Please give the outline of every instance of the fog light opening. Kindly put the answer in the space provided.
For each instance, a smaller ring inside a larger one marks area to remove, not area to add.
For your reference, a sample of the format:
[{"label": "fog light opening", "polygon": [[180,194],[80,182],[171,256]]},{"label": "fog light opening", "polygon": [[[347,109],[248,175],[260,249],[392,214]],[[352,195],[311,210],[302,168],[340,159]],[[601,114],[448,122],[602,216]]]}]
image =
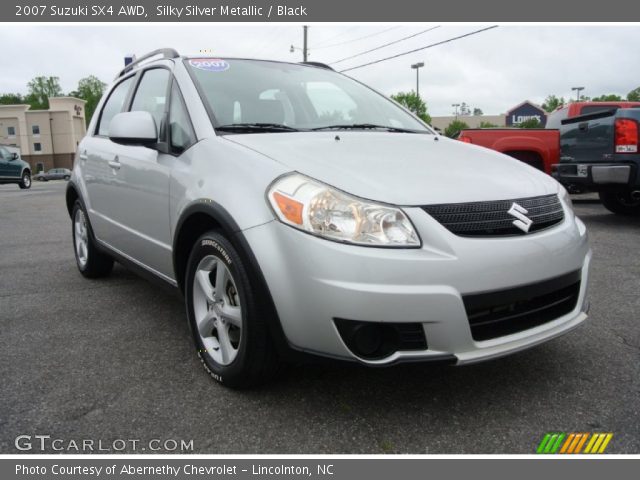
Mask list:
[{"label": "fog light opening", "polygon": [[340,335],[346,346],[354,355],[366,360],[374,360],[383,359],[398,351],[407,350],[425,350],[427,346],[422,325],[417,323],[403,324],[359,321],[339,319],[334,319]]}]

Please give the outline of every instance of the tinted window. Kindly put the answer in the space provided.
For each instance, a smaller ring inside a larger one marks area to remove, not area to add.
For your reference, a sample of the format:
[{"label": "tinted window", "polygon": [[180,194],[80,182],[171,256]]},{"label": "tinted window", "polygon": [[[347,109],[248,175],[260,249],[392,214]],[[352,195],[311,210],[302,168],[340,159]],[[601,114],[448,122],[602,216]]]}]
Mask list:
[{"label": "tinted window", "polygon": [[163,125],[163,119],[166,108],[166,100],[168,84],[170,73],[167,69],[155,68],[144,72],[143,76],[137,88],[131,108],[131,111],[145,111],[150,113],[153,117],[156,123],[157,131],[161,132]]},{"label": "tinted window", "polygon": [[111,93],[103,108],[100,119],[98,129],[98,134],[100,135],[107,136],[110,122],[115,115],[121,112],[133,79],[133,77],[129,77],[129,78],[120,83]]},{"label": "tinted window", "polygon": [[169,129],[170,145],[173,152],[179,153],[185,150],[195,142],[195,137],[188,114],[185,108],[181,94],[175,82],[172,87],[169,120]]},{"label": "tinted window", "polygon": [[611,110],[615,111],[619,108],[618,106],[610,105],[602,106],[604,105],[594,105],[592,106],[584,106],[581,110],[581,115],[584,115],[597,112],[606,111],[611,111]]}]

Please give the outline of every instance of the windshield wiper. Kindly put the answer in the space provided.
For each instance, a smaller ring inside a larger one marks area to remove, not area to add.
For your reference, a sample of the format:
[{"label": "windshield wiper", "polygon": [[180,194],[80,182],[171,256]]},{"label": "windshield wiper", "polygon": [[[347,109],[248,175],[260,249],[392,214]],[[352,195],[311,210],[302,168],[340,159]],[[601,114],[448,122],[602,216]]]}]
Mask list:
[{"label": "windshield wiper", "polygon": [[234,123],[232,124],[222,125],[214,128],[218,130],[234,132],[296,132],[300,130],[283,124],[271,123]]},{"label": "windshield wiper", "polygon": [[342,130],[353,129],[383,129],[389,132],[412,133],[420,133],[419,131],[397,127],[390,126],[386,125],[379,125],[367,123],[362,123],[358,124],[341,124],[319,127],[310,129],[314,131],[329,130],[337,130],[344,129]]}]

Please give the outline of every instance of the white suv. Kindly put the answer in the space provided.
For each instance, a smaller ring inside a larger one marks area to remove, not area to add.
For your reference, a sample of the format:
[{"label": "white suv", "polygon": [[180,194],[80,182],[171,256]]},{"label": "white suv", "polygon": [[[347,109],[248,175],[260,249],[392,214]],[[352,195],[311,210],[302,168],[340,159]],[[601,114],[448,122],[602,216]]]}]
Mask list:
[{"label": "white suv", "polygon": [[586,295],[590,254],[585,225],[574,215],[568,193],[551,177],[495,152],[441,137],[409,112],[360,83],[325,66],[230,58],[182,57],[169,48],[149,54],[123,70],[101,102],[81,144],[67,192],[77,264],[82,274],[92,278],[110,273],[114,259],[183,292],[197,353],[215,380],[234,387],[250,386],[272,377],[280,360],[295,351],[372,365],[389,365],[404,361],[468,363],[519,351],[569,331],[586,319]]}]

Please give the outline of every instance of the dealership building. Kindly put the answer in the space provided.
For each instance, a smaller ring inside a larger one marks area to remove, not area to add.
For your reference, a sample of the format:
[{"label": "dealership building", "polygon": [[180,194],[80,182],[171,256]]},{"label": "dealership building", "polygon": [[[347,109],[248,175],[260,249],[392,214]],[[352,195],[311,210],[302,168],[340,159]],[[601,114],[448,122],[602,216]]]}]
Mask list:
[{"label": "dealership building", "polygon": [[73,160],[78,144],[86,133],[85,114],[85,101],[74,97],[53,97],[48,99],[50,108],[46,110],[31,110],[29,105],[22,104],[16,105],[0,105],[0,144],[18,148],[23,159],[31,164],[32,171],[36,172],[53,168],[72,168]]},{"label": "dealership building", "polygon": [[499,127],[516,127],[523,122],[532,119],[537,119],[543,128],[546,124],[547,116],[547,112],[538,105],[528,101],[524,101],[503,114],[497,115],[465,115],[432,117],[431,125],[441,131],[444,131],[447,126],[455,120],[459,120],[464,122],[471,128],[479,128],[482,122],[490,123]]}]

